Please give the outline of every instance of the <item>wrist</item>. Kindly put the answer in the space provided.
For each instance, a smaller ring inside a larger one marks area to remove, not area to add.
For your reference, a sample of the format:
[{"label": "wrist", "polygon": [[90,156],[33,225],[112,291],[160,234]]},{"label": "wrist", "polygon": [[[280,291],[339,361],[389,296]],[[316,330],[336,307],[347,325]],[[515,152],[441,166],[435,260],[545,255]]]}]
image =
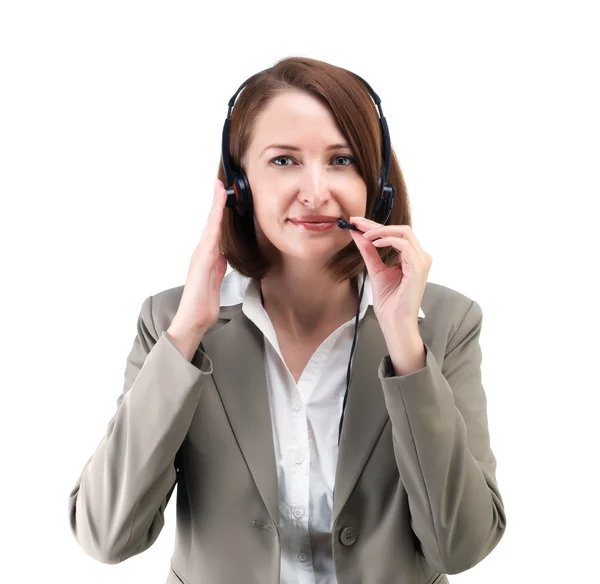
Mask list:
[{"label": "wrist", "polygon": [[182,319],[176,314],[167,330],[171,334],[175,334],[179,336],[189,336],[194,337],[199,336],[203,336],[207,330],[207,328]]},{"label": "wrist", "polygon": [[189,361],[191,361],[199,346],[204,336],[206,329],[202,327],[186,326],[182,326],[174,321],[166,331],[173,343],[182,355]]}]

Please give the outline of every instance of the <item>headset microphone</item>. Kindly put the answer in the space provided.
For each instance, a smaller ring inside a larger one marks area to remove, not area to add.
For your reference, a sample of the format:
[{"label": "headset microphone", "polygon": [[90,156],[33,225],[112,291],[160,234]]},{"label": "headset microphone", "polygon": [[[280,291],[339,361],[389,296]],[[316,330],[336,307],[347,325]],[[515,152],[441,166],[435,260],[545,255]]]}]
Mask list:
[{"label": "headset microphone", "polygon": [[339,228],[344,229],[350,229],[358,231],[360,231],[357,227],[343,219],[337,219],[336,224]]}]

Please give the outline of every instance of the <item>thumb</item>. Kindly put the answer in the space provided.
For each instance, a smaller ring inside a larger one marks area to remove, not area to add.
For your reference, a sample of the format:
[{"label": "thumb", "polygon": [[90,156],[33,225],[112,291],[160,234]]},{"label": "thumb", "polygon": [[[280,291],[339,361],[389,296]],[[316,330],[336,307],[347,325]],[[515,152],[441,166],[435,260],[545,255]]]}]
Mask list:
[{"label": "thumb", "polygon": [[375,272],[381,266],[385,267],[379,255],[378,249],[373,246],[370,240],[366,239],[359,233],[353,230],[349,231],[353,239],[362,256],[370,278],[373,279]]}]

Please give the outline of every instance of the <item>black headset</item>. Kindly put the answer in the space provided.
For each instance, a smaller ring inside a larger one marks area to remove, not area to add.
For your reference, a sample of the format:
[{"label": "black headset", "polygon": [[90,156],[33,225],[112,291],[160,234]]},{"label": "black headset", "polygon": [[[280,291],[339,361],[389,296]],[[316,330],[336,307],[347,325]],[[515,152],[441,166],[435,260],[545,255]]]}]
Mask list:
[{"label": "black headset", "polygon": [[[228,113],[223,127],[222,144],[222,162],[226,180],[226,191],[227,195],[226,206],[230,208],[241,217],[251,217],[253,209],[251,188],[244,171],[231,160],[229,148],[229,134],[231,119],[231,113],[237,96],[250,81],[267,70],[266,69],[253,75],[244,82],[230,99],[228,105]],[[371,219],[384,225],[388,222],[393,205],[395,189],[388,181],[391,162],[391,146],[387,122],[383,114],[380,98],[366,81],[356,74],[348,71],[362,82],[368,90],[378,109],[381,128],[383,164],[379,174],[376,199],[373,208]],[[354,338],[347,370],[347,382],[339,427],[338,446],[341,436],[341,432],[348,392],[352,359],[357,337],[360,306],[362,300],[367,271],[365,266],[363,278],[355,320]],[[358,230],[355,226],[340,218],[336,223],[339,228]],[[377,217],[384,218],[378,222]]]}]

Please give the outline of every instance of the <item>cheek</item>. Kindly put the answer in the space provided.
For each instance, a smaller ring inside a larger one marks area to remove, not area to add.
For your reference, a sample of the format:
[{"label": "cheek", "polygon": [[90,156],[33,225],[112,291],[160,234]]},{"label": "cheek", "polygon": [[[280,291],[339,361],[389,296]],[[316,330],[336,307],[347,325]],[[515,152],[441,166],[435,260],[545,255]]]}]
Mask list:
[{"label": "cheek", "polygon": [[[257,240],[262,247],[272,247],[271,238],[273,236],[277,237],[277,230],[270,230],[269,226],[274,220],[261,214],[261,220],[263,224],[267,226],[266,231],[262,228],[256,215],[254,213],[253,218],[254,227]],[[270,235],[267,234],[271,231],[274,233]]]}]

